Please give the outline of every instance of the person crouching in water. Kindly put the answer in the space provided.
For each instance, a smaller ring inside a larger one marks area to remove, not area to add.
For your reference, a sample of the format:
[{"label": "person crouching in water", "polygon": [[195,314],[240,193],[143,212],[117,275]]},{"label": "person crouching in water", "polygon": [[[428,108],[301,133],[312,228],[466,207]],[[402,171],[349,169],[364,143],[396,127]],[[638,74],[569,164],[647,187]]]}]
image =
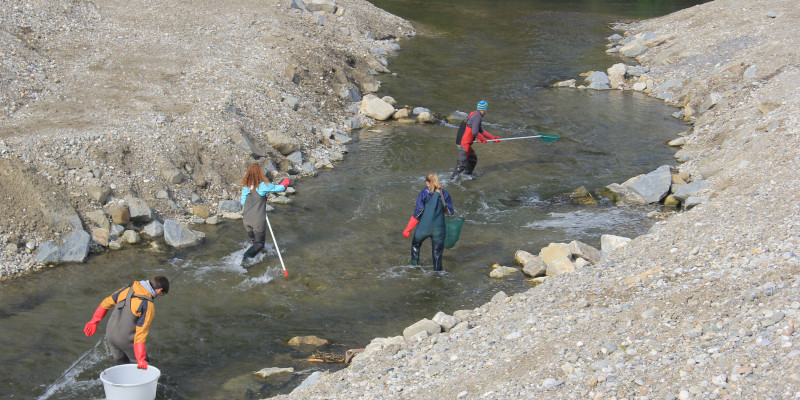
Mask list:
[{"label": "person crouching in water", "polygon": [[243,259],[251,258],[258,254],[264,247],[267,227],[266,222],[266,207],[267,193],[275,193],[284,191],[290,186],[291,182],[288,178],[284,178],[279,185],[275,185],[268,182],[259,165],[253,164],[248,168],[242,182],[242,191],[241,198],[243,221],[244,226],[251,240],[252,244],[250,248],[244,253]]},{"label": "person crouching in water", "polygon": [[147,280],[136,281],[120,289],[102,301],[95,311],[92,319],[85,324],[84,332],[87,337],[91,336],[97,331],[97,325],[103,318],[109,309],[114,308],[106,328],[106,338],[109,349],[117,364],[136,363],[139,369],[148,369],[149,363],[145,344],[155,313],[154,299],[167,294],[170,286],[167,278],[159,275]]},{"label": "person crouching in water", "polygon": [[421,190],[416,201],[416,208],[403,233],[404,238],[408,238],[412,229],[416,228],[412,241],[411,254],[411,265],[418,265],[420,247],[424,239],[430,237],[432,242],[432,252],[434,271],[442,271],[442,258],[446,234],[445,221],[445,213],[452,215],[454,211],[453,204],[450,194],[440,186],[438,178],[436,174],[431,173],[426,175],[426,188]]}]

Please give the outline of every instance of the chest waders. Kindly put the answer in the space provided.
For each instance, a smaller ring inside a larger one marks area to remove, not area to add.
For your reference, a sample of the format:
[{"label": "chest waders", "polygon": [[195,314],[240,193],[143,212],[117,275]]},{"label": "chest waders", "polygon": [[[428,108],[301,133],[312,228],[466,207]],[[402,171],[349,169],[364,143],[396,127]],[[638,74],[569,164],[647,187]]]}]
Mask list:
[{"label": "chest waders", "polygon": [[117,364],[135,363],[136,361],[133,345],[136,327],[135,324],[137,318],[133,313],[131,309],[131,300],[134,296],[146,301],[152,302],[152,299],[144,296],[134,295],[133,285],[130,285],[125,301],[119,302],[115,305],[109,320],[106,330],[106,337],[109,348]]},{"label": "chest waders", "polygon": [[250,238],[252,245],[244,254],[245,259],[257,255],[264,247],[266,235],[266,196],[260,196],[254,189],[246,198],[242,213],[244,226]]},{"label": "chest waders", "polygon": [[462,172],[468,175],[472,175],[477,162],[477,157],[471,146],[469,146],[469,150],[465,147],[464,138],[466,136],[470,145],[474,140],[475,135],[472,131],[472,127],[467,124],[469,119],[476,111],[472,111],[461,124],[457,133],[456,142],[458,151],[457,160],[457,164],[451,176],[451,180],[456,178]]},{"label": "chest waders", "polygon": [[430,237],[432,244],[432,258],[435,271],[442,271],[442,260],[446,230],[443,205],[440,199],[441,192],[437,192],[431,196],[424,206],[423,213],[415,230],[412,242],[411,255],[411,265],[418,265],[420,247],[424,239]]}]

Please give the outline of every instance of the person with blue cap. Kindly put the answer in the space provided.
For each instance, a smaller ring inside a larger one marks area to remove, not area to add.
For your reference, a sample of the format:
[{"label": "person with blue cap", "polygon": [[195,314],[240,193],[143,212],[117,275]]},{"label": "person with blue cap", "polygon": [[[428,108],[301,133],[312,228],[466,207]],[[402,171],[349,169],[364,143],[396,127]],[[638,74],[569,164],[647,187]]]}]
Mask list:
[{"label": "person with blue cap", "polygon": [[462,172],[471,177],[477,162],[477,157],[471,144],[477,139],[481,143],[485,143],[489,140],[493,140],[499,142],[499,138],[482,129],[482,119],[488,108],[488,102],[482,100],[478,102],[476,111],[471,112],[459,128],[457,135],[456,142],[458,149],[457,164],[450,178],[452,180],[458,177]]}]

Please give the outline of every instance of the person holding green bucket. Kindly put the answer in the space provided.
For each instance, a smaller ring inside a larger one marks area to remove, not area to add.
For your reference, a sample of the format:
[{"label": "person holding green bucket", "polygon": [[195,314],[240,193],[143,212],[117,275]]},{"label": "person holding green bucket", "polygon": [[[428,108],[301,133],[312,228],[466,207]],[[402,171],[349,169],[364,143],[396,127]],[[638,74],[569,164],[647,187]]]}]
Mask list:
[{"label": "person holding green bucket", "polygon": [[425,176],[426,187],[421,190],[417,198],[414,212],[403,233],[404,238],[409,238],[412,229],[416,228],[412,241],[411,252],[411,265],[418,265],[421,244],[426,238],[430,238],[432,242],[432,254],[434,271],[442,271],[442,257],[445,246],[446,232],[445,214],[453,215],[454,211],[453,203],[450,195],[446,190],[442,189],[436,174],[430,173]]}]

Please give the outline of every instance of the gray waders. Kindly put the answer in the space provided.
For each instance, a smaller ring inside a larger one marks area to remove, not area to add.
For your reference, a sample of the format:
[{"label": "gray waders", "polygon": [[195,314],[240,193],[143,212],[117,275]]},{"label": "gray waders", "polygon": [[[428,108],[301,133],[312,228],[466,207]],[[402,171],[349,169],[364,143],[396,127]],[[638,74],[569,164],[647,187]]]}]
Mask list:
[{"label": "gray waders", "polygon": [[117,364],[122,364],[135,363],[136,358],[133,347],[133,343],[136,329],[135,322],[137,317],[133,313],[130,306],[132,297],[134,296],[147,301],[153,301],[149,297],[134,295],[133,285],[130,285],[128,293],[125,300],[115,305],[106,328],[106,337],[109,348]]},{"label": "gray waders", "polygon": [[442,259],[446,232],[444,212],[444,207],[440,198],[442,192],[436,192],[426,203],[422,214],[413,236],[411,252],[411,265],[418,265],[420,249],[423,240],[430,237],[432,242],[432,255],[434,271],[442,271]]},{"label": "gray waders", "polygon": [[242,213],[244,226],[250,238],[252,245],[245,253],[243,258],[248,258],[253,257],[259,253],[264,247],[266,235],[266,196],[261,196],[254,189],[246,198]]},{"label": "gray waders", "polygon": [[456,178],[459,174],[464,173],[467,175],[472,175],[475,167],[477,164],[477,158],[476,154],[471,147],[468,153],[462,145],[457,145],[458,149],[457,164],[451,176],[451,180]]}]

